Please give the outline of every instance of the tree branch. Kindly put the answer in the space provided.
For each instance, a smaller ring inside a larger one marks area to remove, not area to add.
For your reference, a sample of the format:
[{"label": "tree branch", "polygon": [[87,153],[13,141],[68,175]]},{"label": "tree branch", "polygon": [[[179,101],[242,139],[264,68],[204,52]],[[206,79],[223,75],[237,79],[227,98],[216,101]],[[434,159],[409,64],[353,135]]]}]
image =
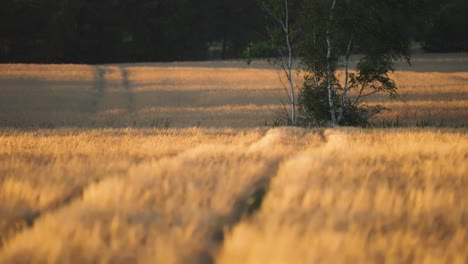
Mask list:
[{"label": "tree branch", "polygon": [[361,97],[362,99],[362,97],[366,97],[374,94],[379,92],[379,90],[375,90],[366,94],[362,94]]},{"label": "tree branch", "polygon": [[294,86],[292,78],[292,74],[293,56],[290,34],[289,9],[288,0],[284,0],[284,21],[279,17],[269,8],[263,3],[260,4],[261,8],[267,12],[272,18],[278,22],[282,29],[284,34],[284,44],[287,49],[287,56],[283,52],[282,47],[278,47],[277,49],[280,56],[280,65],[283,71],[286,76],[289,83],[289,94],[282,82],[288,96],[291,107],[291,124],[295,125],[296,106]]},{"label": "tree branch", "polygon": [[353,105],[356,105],[359,101],[360,97],[361,98],[363,90],[364,90],[367,85],[366,81],[365,83],[362,84],[360,91],[358,95],[353,103]]},{"label": "tree branch", "polygon": [[281,19],[277,16],[264,4],[260,4],[260,7],[264,10],[273,18],[280,24],[284,32],[287,33],[287,31],[286,26],[282,19]]}]

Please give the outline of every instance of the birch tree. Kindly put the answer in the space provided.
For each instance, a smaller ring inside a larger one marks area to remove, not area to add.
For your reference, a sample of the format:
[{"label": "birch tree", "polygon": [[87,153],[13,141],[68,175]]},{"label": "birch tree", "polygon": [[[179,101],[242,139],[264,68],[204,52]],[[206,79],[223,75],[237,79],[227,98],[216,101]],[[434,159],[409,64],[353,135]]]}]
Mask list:
[{"label": "birch tree", "polygon": [[293,7],[298,6],[298,0],[294,4],[288,0],[259,0],[258,5],[264,10],[269,22],[267,28],[269,36],[268,43],[251,45],[247,50],[245,54],[249,64],[252,57],[256,56],[260,53],[267,56],[270,62],[274,65],[281,67],[287,82],[285,89],[288,97],[288,103],[291,110],[286,110],[289,124],[295,126],[297,117],[296,110],[297,101],[293,74],[293,70],[295,55],[295,31],[293,23],[297,11]]},{"label": "birch tree", "polygon": [[[341,125],[366,125],[371,116],[383,110],[379,105],[370,106],[364,103],[364,98],[377,93],[387,93],[391,95],[397,95],[397,89],[396,85],[389,75],[394,69],[395,60],[405,59],[409,62],[410,41],[404,33],[405,25],[401,24],[397,17],[407,10],[403,1],[397,1],[385,0],[381,1],[365,0],[305,0],[299,22],[302,38],[299,44],[299,52],[307,75],[301,90],[300,101],[301,121],[308,125],[323,125],[329,122],[332,126]],[[352,54],[360,54],[356,63],[351,63]]]}]

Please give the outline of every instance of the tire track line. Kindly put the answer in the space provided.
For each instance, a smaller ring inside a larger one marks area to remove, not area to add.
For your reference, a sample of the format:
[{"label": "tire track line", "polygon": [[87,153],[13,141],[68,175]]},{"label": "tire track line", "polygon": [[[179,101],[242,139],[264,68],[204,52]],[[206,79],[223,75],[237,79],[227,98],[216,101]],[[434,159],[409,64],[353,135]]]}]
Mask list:
[{"label": "tire track line", "polygon": [[127,102],[126,108],[129,113],[134,113],[136,110],[136,99],[134,94],[132,90],[131,82],[129,78],[129,73],[128,69],[124,66],[119,66],[120,73],[121,79],[121,84],[125,91],[126,92]]},{"label": "tire track line", "polygon": [[[46,215],[52,214],[73,204],[74,202],[82,199],[85,192],[89,187],[111,178],[120,177],[120,178],[128,176],[127,174],[116,176],[110,176],[93,179],[80,186],[76,186],[69,191],[63,198],[50,204],[39,210],[25,210],[21,213],[18,213],[19,217],[12,217],[14,218],[6,223],[0,223],[4,225],[0,229],[0,254],[3,247],[21,233],[33,228],[36,222]],[[179,155],[180,153],[172,153],[160,156],[157,161]]]}]

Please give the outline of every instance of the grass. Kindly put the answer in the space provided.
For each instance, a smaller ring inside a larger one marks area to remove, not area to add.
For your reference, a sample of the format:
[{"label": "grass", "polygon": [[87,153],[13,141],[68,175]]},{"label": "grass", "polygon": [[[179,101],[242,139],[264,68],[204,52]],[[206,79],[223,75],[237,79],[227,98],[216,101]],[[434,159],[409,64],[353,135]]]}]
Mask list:
[{"label": "grass", "polygon": [[[260,126],[267,120],[271,122],[274,112],[282,109],[281,100],[286,101],[287,99],[277,71],[258,62],[257,68],[249,68],[238,62],[206,63],[136,64],[101,65],[41,65],[7,64],[0,65],[0,125],[4,127],[41,127],[45,128],[64,127],[149,127],[162,120],[170,120],[172,127],[189,127],[198,125],[204,127],[233,127],[244,128]],[[398,117],[400,121],[411,126],[418,122],[429,121],[447,126],[466,126],[466,116],[468,116],[468,90],[466,86],[468,79],[468,55],[459,53],[458,57],[448,56],[444,59],[433,55],[415,55],[413,67],[401,65],[402,70],[392,74],[399,87],[400,98],[392,99],[387,95],[369,98],[368,104],[380,104],[392,110],[375,117],[374,121],[393,120]]]},{"label": "grass", "polygon": [[[203,262],[214,256],[222,239],[224,228],[236,223],[243,213],[249,210],[249,198],[273,176],[280,160],[296,149],[301,149],[306,142],[315,138],[316,134],[300,130],[293,130],[291,135],[280,132],[268,132],[264,129],[240,131],[229,129],[210,130],[193,128],[163,130],[159,129],[91,130],[49,130],[38,132],[18,132],[10,130],[2,131],[0,141],[7,146],[2,154],[7,157],[0,166],[5,169],[0,186],[0,199],[2,208],[11,218],[5,218],[3,237],[6,244],[0,258],[0,263],[39,263],[43,261],[60,262],[110,262],[116,258],[129,258],[139,262],[151,263],[155,261],[184,263],[188,259]],[[35,222],[32,228],[14,229],[17,224],[29,221]],[[26,219],[29,215],[38,217],[34,219]],[[270,144],[278,144],[267,149]]]},{"label": "grass", "polygon": [[327,143],[318,147],[313,147],[301,152],[281,164],[279,171],[273,179],[260,211],[257,215],[238,224],[229,234],[223,250],[218,259],[218,263],[467,263],[466,245],[468,241],[467,226],[468,200],[465,193],[468,188],[467,167],[468,151],[468,140],[465,133],[453,133],[444,131],[406,130],[378,130],[368,131],[354,130],[325,131]]},{"label": "grass", "polygon": [[0,209],[3,217],[0,235],[4,243],[0,256],[0,263],[112,263],[118,260],[128,263],[207,263],[213,261],[220,263],[308,263],[318,261],[330,263],[343,262],[428,262],[462,263],[466,258],[468,200],[465,194],[468,189],[468,138],[465,129],[380,129],[372,130],[350,129],[316,130],[292,128],[256,129],[128,129],[64,129],[21,131],[6,129],[0,131],[1,153]]},{"label": "grass", "polygon": [[347,263],[466,263],[468,238],[468,141],[466,122],[468,108],[466,54],[454,56],[418,55],[414,68],[394,73],[401,97],[396,101],[380,95],[369,99],[369,103],[379,103],[392,109],[373,120],[384,127],[400,126],[405,128],[335,129],[268,128],[265,124],[275,124],[273,111],[279,109],[284,92],[275,70],[260,63],[253,69],[235,62],[107,65],[0,65],[0,258],[0,263]]}]

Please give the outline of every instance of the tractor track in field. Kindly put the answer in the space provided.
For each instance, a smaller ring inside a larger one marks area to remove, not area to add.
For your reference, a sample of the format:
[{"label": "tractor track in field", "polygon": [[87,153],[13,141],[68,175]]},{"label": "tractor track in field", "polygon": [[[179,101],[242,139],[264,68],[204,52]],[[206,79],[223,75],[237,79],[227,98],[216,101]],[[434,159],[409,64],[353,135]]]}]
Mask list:
[{"label": "tractor track in field", "polygon": [[[108,90],[112,87],[108,86],[111,85],[105,76],[114,69],[107,69],[107,66],[95,66],[95,70],[93,88],[93,93],[92,100],[91,104],[93,108],[93,113],[97,113],[101,110],[101,103],[104,99]],[[119,76],[120,79],[118,84],[116,85],[120,86],[124,93],[126,103],[122,107],[126,109],[129,114],[136,112],[136,100],[134,92],[132,90],[132,83],[131,83],[129,70],[124,66],[118,66]]]},{"label": "tractor track in field", "polygon": [[[91,180],[85,184],[74,188],[66,195],[61,199],[50,204],[39,210],[23,210],[23,212],[18,213],[9,220],[7,219],[5,223],[0,222],[0,254],[5,244],[14,239],[18,235],[23,232],[34,227],[34,226],[38,220],[47,215],[52,214],[71,205],[76,201],[79,201],[83,196],[88,187],[98,184],[107,179],[115,177],[124,177],[127,175],[123,175],[119,176],[108,176]],[[178,155],[179,153],[173,154],[162,155],[158,160],[166,158],[170,158]],[[0,216],[3,214],[0,210]]]},{"label": "tractor track in field", "polygon": [[121,79],[121,85],[125,90],[127,99],[127,103],[126,108],[128,112],[128,113],[132,113],[136,111],[136,101],[135,96],[132,90],[131,82],[129,78],[129,72],[127,68],[123,66],[119,66],[120,73]]},{"label": "tractor track in field", "polygon": [[[209,228],[208,236],[206,242],[212,245],[203,247],[190,259],[195,263],[214,263],[219,253],[224,247],[226,231],[232,230],[244,219],[253,217],[261,208],[264,198],[268,194],[271,181],[277,176],[281,164],[293,157],[295,153],[284,153],[272,155],[265,147],[271,146],[271,144],[282,144],[282,138],[284,135],[284,131],[280,129],[274,129],[269,131],[258,140],[245,147],[244,153],[251,153],[255,156],[260,155],[267,166],[260,171],[256,179],[252,182],[241,188],[241,192],[233,196],[234,201],[233,206],[228,214],[222,216],[219,222]],[[120,178],[124,181],[130,175],[126,173],[119,176],[114,176],[104,177],[90,181],[83,185],[72,190],[60,201],[50,205],[42,210],[29,215],[27,218],[22,219],[26,224],[11,237],[6,242],[13,240],[20,234],[35,227],[36,223],[45,216],[50,215],[69,207],[73,204],[82,200],[86,192],[90,187],[95,189],[97,185],[107,186],[105,181],[115,178]],[[196,157],[199,150],[196,150],[197,146],[174,154],[159,157],[156,162],[174,161],[188,159]],[[320,132],[316,136],[321,143],[326,142],[326,136]],[[1,244],[0,246],[0,252],[2,252]],[[226,152],[222,148],[221,152]],[[190,161],[186,164],[190,166]],[[204,191],[203,188],[199,191]],[[215,211],[212,212],[216,215]]]},{"label": "tractor track in field", "polygon": [[[223,246],[225,231],[231,229],[244,218],[253,215],[256,211],[260,209],[264,196],[267,192],[271,177],[276,174],[282,159],[267,161],[269,166],[265,172],[262,172],[262,176],[247,187],[239,196],[235,198],[233,209],[229,215],[225,215],[220,222],[213,226],[210,232],[211,236],[207,238],[215,248],[208,247],[196,253],[191,260],[195,263],[214,263],[217,253]],[[15,234],[5,240],[5,244],[12,240],[21,233],[34,228],[35,224],[42,218],[55,213],[72,205],[73,203],[78,202],[82,199],[87,189],[91,186],[94,186],[116,177],[105,177],[91,181],[84,185],[74,189],[65,197],[59,202],[50,205],[40,211],[33,212],[22,219],[23,224],[20,229],[15,230]],[[191,151],[192,149],[181,152],[175,155],[170,155],[159,158],[158,162],[165,159],[179,159],[179,156]],[[2,251],[2,245],[0,245],[0,256]],[[123,179],[129,175],[122,175]]]},{"label": "tractor track in field", "polygon": [[[298,153],[292,153],[277,157],[271,161],[270,168],[263,178],[260,179],[256,182],[241,195],[239,200],[235,204],[232,217],[232,221],[225,226],[224,231],[230,232],[235,229],[238,224],[253,217],[261,210],[263,202],[269,192],[270,185],[279,172],[282,164],[297,157],[302,151]],[[281,129],[273,129],[268,132],[261,138],[249,146],[249,151],[257,151],[271,144],[276,144],[280,142],[281,135],[284,131]],[[328,140],[324,130],[315,131],[318,142],[317,148],[325,146]],[[223,231],[223,236],[218,245],[217,253],[212,256],[212,263],[215,263],[219,254],[223,249],[225,241],[224,233]]]},{"label": "tractor track in field", "polygon": [[107,70],[102,66],[95,66],[95,80],[93,86],[94,89],[94,93],[92,98],[92,102],[93,112],[96,113],[99,111],[99,106],[102,99],[103,98],[107,88],[107,83],[106,78]]},{"label": "tractor track in field", "polygon": [[[4,231],[0,234],[0,251],[6,243],[14,239],[14,237],[28,229],[33,228],[35,223],[42,217],[48,214],[50,214],[62,208],[66,207],[75,201],[81,198],[85,190],[90,184],[94,184],[100,181],[101,179],[95,180],[81,187],[77,187],[73,189],[64,197],[59,201],[53,203],[40,210],[27,210],[12,219],[10,223],[5,224]],[[2,238],[2,233],[7,233],[5,234]]]}]

